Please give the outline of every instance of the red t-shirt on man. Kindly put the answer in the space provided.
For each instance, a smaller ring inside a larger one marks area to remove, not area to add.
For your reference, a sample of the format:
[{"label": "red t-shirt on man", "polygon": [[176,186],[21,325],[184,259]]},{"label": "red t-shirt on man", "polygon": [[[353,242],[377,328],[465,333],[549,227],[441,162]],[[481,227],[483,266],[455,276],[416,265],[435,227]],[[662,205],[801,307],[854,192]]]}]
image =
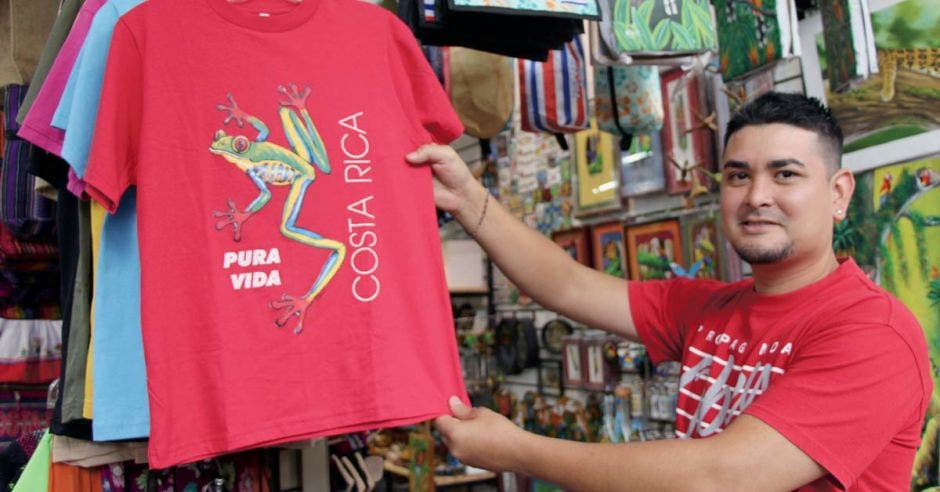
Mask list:
[{"label": "red t-shirt on man", "polygon": [[355,0],[307,0],[297,5],[281,0],[259,0],[240,5],[221,0],[149,0],[124,15],[115,27],[86,177],[91,195],[114,211],[128,186],[137,186],[141,267],[141,312],[151,414],[150,466],[160,468],[235,450],[322,435],[422,421],[446,413],[449,394],[465,395],[455,344],[433,202],[431,170],[407,165],[403,156],[426,142],[449,142],[463,131],[460,123],[410,32],[397,18],[379,7]]},{"label": "red t-shirt on man", "polygon": [[706,437],[720,432],[739,414],[749,414],[772,426],[831,474],[807,486],[804,490],[897,490],[907,488],[932,385],[925,336],[914,315],[892,296],[873,284],[851,259],[842,262],[836,271],[820,281],[790,293],[779,295],[756,294],[751,280],[728,284],[712,281],[688,280],[635,282],[629,284],[629,298],[634,322],[653,362],[682,361],[676,425],[677,436],[684,438]]}]

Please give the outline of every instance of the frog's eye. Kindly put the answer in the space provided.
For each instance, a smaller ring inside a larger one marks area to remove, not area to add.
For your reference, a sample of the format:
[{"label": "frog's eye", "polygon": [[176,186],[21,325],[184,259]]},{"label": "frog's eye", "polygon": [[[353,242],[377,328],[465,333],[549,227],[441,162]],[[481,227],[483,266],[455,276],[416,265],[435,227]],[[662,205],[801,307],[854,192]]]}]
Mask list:
[{"label": "frog's eye", "polygon": [[249,140],[244,136],[238,136],[234,138],[232,145],[233,149],[238,153],[243,153],[247,151],[249,146]]}]

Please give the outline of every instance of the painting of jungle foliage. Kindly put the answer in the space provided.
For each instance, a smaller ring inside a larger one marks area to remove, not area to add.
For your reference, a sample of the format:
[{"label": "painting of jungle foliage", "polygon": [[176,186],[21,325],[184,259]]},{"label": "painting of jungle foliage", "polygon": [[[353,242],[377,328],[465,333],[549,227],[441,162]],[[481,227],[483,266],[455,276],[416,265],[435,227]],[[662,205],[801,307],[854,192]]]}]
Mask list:
[{"label": "painting of jungle foliage", "polygon": [[846,219],[834,228],[834,246],[840,255],[853,256],[858,264],[880,285],[901,300],[915,315],[924,329],[934,372],[935,390],[929,409],[922,445],[915,460],[912,490],[921,491],[938,485],[938,432],[940,428],[940,381],[937,377],[937,369],[940,365],[940,246],[940,170],[940,156],[879,168],[857,177],[857,187]]},{"label": "painting of jungle foliage", "polygon": [[[845,151],[849,152],[933,130],[940,129],[940,9],[936,8],[936,0],[906,0],[872,13],[872,21],[878,54],[879,72],[846,91],[835,93],[830,91],[828,82],[824,84],[828,104],[838,120],[845,135]],[[822,33],[816,38],[822,72],[826,73],[826,55]]]}]

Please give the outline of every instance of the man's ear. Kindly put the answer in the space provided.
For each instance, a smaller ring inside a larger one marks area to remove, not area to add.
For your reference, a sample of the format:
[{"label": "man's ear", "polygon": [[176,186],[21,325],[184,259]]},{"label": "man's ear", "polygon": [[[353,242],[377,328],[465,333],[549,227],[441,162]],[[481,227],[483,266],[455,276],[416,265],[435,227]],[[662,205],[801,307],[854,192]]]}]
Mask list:
[{"label": "man's ear", "polygon": [[830,188],[832,196],[832,216],[837,223],[846,218],[849,204],[855,188],[855,182],[854,175],[849,169],[839,168],[830,179]]}]

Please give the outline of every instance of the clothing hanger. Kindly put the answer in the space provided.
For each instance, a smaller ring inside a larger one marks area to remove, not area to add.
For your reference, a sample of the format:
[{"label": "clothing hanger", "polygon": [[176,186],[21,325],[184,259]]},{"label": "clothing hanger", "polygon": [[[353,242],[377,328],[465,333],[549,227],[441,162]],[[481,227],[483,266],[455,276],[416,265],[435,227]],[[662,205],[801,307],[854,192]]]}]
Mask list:
[{"label": "clothing hanger", "polygon": [[343,464],[340,460],[336,455],[331,455],[330,457],[334,465],[342,477],[345,484],[345,488],[341,490],[344,492],[351,492],[355,484],[353,479],[348,472]]},{"label": "clothing hanger", "polygon": [[355,484],[357,492],[367,492],[366,483],[360,475],[356,468],[347,456],[343,456],[340,460],[345,467],[346,467],[347,471],[352,478]]},{"label": "clothing hanger", "polygon": [[370,456],[364,459],[361,452],[357,451],[354,455],[359,466],[363,471],[368,485],[368,489],[370,492],[375,489],[376,484],[383,478],[383,459],[378,456]]}]

